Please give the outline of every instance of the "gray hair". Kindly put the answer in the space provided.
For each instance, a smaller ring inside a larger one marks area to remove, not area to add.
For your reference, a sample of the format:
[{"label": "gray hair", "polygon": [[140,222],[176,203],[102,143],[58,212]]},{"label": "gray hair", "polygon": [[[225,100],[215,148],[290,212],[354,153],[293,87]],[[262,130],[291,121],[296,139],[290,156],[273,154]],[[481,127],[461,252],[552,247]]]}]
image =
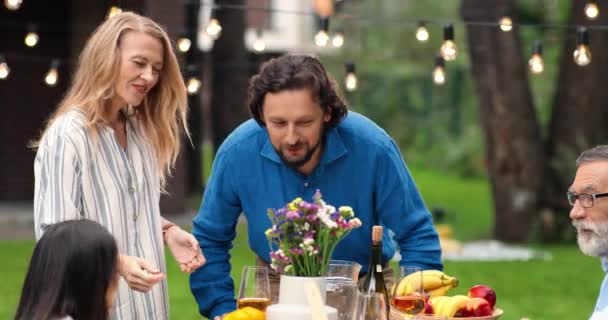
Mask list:
[{"label": "gray hair", "polygon": [[580,155],[576,161],[576,166],[578,167],[582,164],[597,161],[608,161],[608,145],[602,145],[586,150]]}]

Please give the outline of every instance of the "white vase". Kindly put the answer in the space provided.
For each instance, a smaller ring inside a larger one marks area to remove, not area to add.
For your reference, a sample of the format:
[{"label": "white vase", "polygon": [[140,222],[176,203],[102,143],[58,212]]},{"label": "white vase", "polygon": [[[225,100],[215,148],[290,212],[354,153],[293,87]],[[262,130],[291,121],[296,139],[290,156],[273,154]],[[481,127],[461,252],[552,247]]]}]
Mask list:
[{"label": "white vase", "polygon": [[312,311],[306,293],[305,284],[312,281],[319,289],[324,310],[328,320],[338,320],[338,315],[336,309],[325,305],[326,293],[326,282],[325,277],[302,277],[281,275],[279,294],[279,303],[274,305],[269,306],[266,310],[266,320],[312,320]]}]

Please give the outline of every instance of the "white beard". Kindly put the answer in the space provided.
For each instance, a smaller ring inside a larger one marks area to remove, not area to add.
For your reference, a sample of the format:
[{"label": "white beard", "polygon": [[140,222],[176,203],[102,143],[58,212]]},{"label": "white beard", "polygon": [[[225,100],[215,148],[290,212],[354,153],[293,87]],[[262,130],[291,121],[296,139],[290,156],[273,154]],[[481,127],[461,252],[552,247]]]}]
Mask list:
[{"label": "white beard", "polygon": [[[573,221],[572,224],[577,230],[577,239],[580,250],[587,255],[597,257],[608,257],[608,221],[595,223],[583,221]],[[584,229],[593,231],[592,233],[588,232],[582,233]]]}]

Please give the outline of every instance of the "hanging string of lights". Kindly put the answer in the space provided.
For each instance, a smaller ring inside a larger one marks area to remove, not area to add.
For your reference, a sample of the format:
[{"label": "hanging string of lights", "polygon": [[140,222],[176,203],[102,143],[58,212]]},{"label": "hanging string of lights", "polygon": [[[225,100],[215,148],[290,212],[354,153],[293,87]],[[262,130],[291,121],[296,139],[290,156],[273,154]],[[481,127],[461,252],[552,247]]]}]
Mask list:
[{"label": "hanging string of lights", "polygon": [[[445,64],[456,59],[459,51],[455,43],[454,24],[489,27],[497,27],[504,32],[511,32],[514,27],[525,28],[529,27],[538,28],[569,29],[576,28],[577,40],[577,45],[572,57],[576,64],[583,67],[591,63],[591,50],[589,46],[589,30],[608,30],[608,25],[575,26],[566,24],[553,24],[549,23],[535,24],[514,23],[511,17],[503,16],[496,22],[459,21],[455,22],[448,22],[430,19],[409,19],[385,17],[374,17],[358,16],[346,13],[334,13],[333,6],[330,0],[313,0],[313,6],[314,12],[308,11],[287,10],[265,7],[257,7],[245,5],[221,4],[202,2],[201,5],[211,7],[211,13],[208,24],[202,28],[211,39],[216,40],[221,36],[222,26],[216,13],[220,9],[251,11],[263,11],[277,13],[312,16],[319,16],[319,26],[313,40],[318,47],[326,47],[330,44],[337,49],[345,44],[345,35],[343,29],[336,30],[331,37],[329,31],[330,17],[345,20],[353,20],[371,23],[396,23],[416,26],[415,36],[418,41],[425,42],[431,38],[428,29],[429,24],[443,25],[443,42],[439,50],[439,54],[435,59],[435,66],[432,73],[433,82],[440,86],[446,82],[445,70]],[[532,54],[528,62],[529,69],[532,74],[539,74],[543,72],[544,66],[542,55],[542,41],[534,40]],[[345,64],[345,80],[344,84],[347,91],[354,91],[357,87],[357,78],[355,72],[355,63],[350,61]],[[191,70],[194,66],[187,66],[187,83],[188,93],[192,95],[198,93],[202,84],[195,72]],[[60,59],[51,59],[51,66],[44,79],[46,84],[51,87],[56,85],[59,79],[58,67],[60,63]],[[31,48],[35,47],[40,40],[36,24],[29,24],[24,40],[25,45]],[[191,38],[196,35],[183,33],[177,38],[177,50],[184,54],[190,50],[192,43]],[[596,1],[587,1],[584,10],[585,16],[591,21],[596,20],[600,13]],[[253,47],[256,52],[263,52],[266,48],[262,29],[256,29]],[[9,63],[0,51],[0,80],[8,79],[10,72]],[[5,7],[12,11],[19,10],[24,0],[4,0]],[[108,10],[106,17],[108,19],[123,11],[120,7],[113,5]]]}]

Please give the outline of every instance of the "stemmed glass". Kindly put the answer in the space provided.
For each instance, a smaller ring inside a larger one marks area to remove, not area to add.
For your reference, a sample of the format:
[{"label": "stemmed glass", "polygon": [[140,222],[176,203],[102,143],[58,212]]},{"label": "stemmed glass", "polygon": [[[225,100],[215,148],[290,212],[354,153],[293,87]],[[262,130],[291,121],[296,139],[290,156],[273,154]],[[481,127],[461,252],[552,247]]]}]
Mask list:
[{"label": "stemmed glass", "polygon": [[264,311],[271,303],[271,299],[269,283],[268,270],[266,267],[250,266],[244,266],[238,297],[237,304],[238,309],[249,306]]},{"label": "stemmed glass", "polygon": [[385,296],[381,293],[376,292],[372,293],[367,293],[359,292],[357,295],[356,306],[354,314],[353,320],[389,320],[389,316],[387,312],[386,304],[389,302],[385,301]]},{"label": "stemmed glass", "polygon": [[418,267],[404,266],[400,266],[399,269],[395,284],[392,289],[391,296],[391,305],[399,311],[411,315],[415,315],[421,312],[424,308],[423,274],[421,269]]}]

